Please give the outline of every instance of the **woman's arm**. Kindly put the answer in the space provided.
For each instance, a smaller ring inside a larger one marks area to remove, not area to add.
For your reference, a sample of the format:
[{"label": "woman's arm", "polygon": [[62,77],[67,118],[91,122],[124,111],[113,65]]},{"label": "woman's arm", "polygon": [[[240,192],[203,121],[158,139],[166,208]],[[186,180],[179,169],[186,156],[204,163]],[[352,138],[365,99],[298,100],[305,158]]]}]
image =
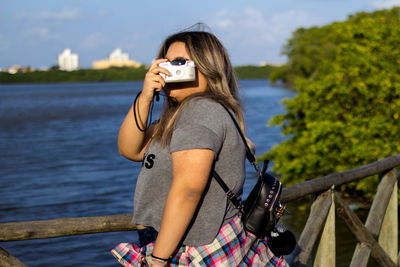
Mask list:
[{"label": "woman's arm", "polygon": [[207,149],[191,149],[172,153],[173,181],[169,192],[165,206],[160,229],[156,242],[153,253],[156,257],[163,258],[168,258],[176,249],[192,219],[203,192],[207,184],[214,159],[214,151]]},{"label": "woman's arm", "polygon": [[149,110],[154,96],[154,91],[160,91],[165,85],[165,80],[158,73],[163,73],[170,76],[170,73],[165,69],[158,66],[159,63],[168,61],[165,59],[158,59],[153,62],[145,76],[142,91],[136,102],[136,106],[135,107],[131,107],[120,128],[118,138],[118,150],[121,155],[133,161],[141,161],[147,144],[153,132],[153,128],[151,126],[143,132],[139,130],[136,124],[133,108],[136,108],[136,118],[140,128],[145,129],[148,117]]},{"label": "woman's arm", "polygon": [[[151,136],[152,128],[154,127],[150,127],[143,132],[138,129],[136,125],[135,118],[132,105],[121,126],[119,131],[118,138],[118,149],[120,154],[125,157],[131,160],[136,161],[141,161],[145,150],[146,144]],[[138,100],[136,104],[136,111],[137,115],[138,123],[141,128],[145,128],[148,116],[148,114],[151,102],[146,101],[139,96]]]}]

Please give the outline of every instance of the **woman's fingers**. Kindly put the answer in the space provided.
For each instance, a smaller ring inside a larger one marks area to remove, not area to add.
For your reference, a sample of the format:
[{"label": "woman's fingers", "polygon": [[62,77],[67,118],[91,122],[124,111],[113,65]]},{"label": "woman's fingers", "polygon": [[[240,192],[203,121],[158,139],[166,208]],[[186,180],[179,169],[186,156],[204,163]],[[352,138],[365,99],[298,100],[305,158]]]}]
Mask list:
[{"label": "woman's fingers", "polygon": [[164,68],[159,66],[160,63],[166,62],[169,60],[167,59],[156,59],[152,64],[149,69],[149,72],[156,74],[163,73],[169,76],[170,75],[171,75],[168,70]]},{"label": "woman's fingers", "polygon": [[163,77],[161,75],[148,72],[146,75],[145,79],[145,83],[147,82],[152,87],[156,86],[158,89],[158,84],[161,84],[161,87],[164,87],[165,85],[165,81]]},{"label": "woman's fingers", "polygon": [[172,75],[165,68],[159,67],[159,64],[163,62],[167,62],[169,60],[165,59],[158,59],[153,62],[145,76],[142,92],[143,96],[148,101],[152,101],[154,95],[154,91],[161,91],[164,86],[165,86],[165,82],[164,78],[159,74],[162,73],[166,75]]}]

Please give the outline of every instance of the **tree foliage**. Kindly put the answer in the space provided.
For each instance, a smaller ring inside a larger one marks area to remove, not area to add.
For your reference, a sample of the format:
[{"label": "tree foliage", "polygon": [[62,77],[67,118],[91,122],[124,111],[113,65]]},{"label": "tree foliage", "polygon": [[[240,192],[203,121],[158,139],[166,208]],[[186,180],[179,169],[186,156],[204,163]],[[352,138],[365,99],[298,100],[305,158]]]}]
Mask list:
[{"label": "tree foliage", "polygon": [[[139,81],[143,80],[148,68],[144,66],[137,68],[131,68],[127,67],[123,68],[112,68],[99,70],[91,69],[82,69],[74,71],[63,71],[58,69],[58,66],[53,66],[50,70],[46,71],[19,72],[15,74],[11,74],[4,72],[0,72],[0,83],[41,83],[64,82],[91,82],[114,81]],[[264,66],[255,66],[250,65],[246,66],[238,66],[234,67],[239,79],[267,79],[271,73],[276,67],[268,65]]]},{"label": "tree foliage", "polygon": [[239,79],[268,79],[272,71],[276,69],[277,67],[270,65],[258,66],[250,65],[246,65],[244,66],[238,66],[234,67],[236,75],[237,75]]},{"label": "tree foliage", "polygon": [[55,66],[47,71],[39,71],[11,74],[3,72],[0,72],[0,83],[40,83],[63,82],[90,82],[113,81],[127,81],[142,80],[147,70],[146,67],[130,68],[114,68],[98,70],[92,69],[82,69],[69,72],[60,70]]},{"label": "tree foliage", "polygon": [[[282,174],[284,181],[290,184],[357,167],[400,152],[400,7],[389,10],[382,10],[371,13],[362,12],[351,16],[345,21],[324,26],[297,30],[284,48],[284,52],[289,58],[288,64],[276,71],[274,79],[280,78],[291,84],[298,92],[295,98],[284,101],[286,108],[286,114],[275,116],[269,124],[282,126],[283,134],[289,138],[281,144],[273,148],[263,156],[275,160],[274,170]],[[355,191],[373,192],[377,179],[370,179],[348,186],[346,190]]]}]

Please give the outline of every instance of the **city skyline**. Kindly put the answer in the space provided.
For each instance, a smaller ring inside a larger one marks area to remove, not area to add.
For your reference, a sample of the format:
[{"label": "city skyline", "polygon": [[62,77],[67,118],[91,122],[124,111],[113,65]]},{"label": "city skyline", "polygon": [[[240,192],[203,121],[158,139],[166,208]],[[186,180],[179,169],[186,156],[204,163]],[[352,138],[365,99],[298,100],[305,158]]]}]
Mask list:
[{"label": "city skyline", "polygon": [[203,22],[217,35],[229,52],[233,65],[257,65],[262,62],[273,63],[283,63],[287,59],[279,53],[295,29],[301,27],[322,26],[337,21],[344,21],[349,15],[362,11],[370,12],[376,10],[400,5],[400,0],[311,0],[299,2],[291,0],[277,2],[271,1],[260,2],[255,0],[243,1],[213,1],[207,0],[190,3],[180,0],[169,3],[167,8],[161,8],[167,5],[165,1],[154,1],[147,3],[124,0],[116,0],[112,2],[101,0],[62,0],[58,1],[42,0],[33,2],[25,0],[15,1],[0,0],[0,61],[0,68],[9,67],[13,65],[30,66],[34,68],[57,66],[57,55],[67,47],[79,55],[79,68],[90,68],[93,61],[103,58],[118,46],[135,60],[147,65],[153,60],[162,41],[170,34],[184,29],[198,22]]},{"label": "city skyline", "polygon": [[[143,64],[132,59],[130,57],[129,53],[123,53],[121,49],[117,47],[107,54],[106,58],[96,59],[92,62],[91,66],[86,68],[101,69],[113,67],[139,67],[143,65]],[[57,66],[61,70],[71,71],[81,69],[79,65],[79,54],[75,53],[69,48],[66,48],[61,52],[56,55],[56,64],[50,67]],[[17,64],[16,64],[2,68],[0,65],[0,71],[4,71],[13,74],[17,73],[19,71],[31,71],[38,70],[45,71],[49,69],[49,67],[36,68],[29,66],[24,66]]]}]

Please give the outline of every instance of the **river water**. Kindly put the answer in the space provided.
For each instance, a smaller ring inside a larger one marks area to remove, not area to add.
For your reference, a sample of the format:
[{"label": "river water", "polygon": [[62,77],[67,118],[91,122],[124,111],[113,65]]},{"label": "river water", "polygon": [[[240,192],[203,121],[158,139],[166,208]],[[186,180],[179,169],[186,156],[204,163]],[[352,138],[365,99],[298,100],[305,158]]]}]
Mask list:
[{"label": "river water", "polygon": [[[0,222],[41,220],[68,217],[79,217],[131,213],[133,206],[133,195],[135,183],[141,164],[128,161],[118,154],[117,145],[117,136],[119,127],[135,96],[141,86],[141,82],[122,82],[118,83],[85,83],[0,85]],[[136,241],[136,232],[117,232],[38,240],[3,242],[0,246],[30,266],[119,266],[109,252],[117,243]],[[261,155],[273,146],[285,140],[280,133],[280,128],[265,126],[271,117],[284,112],[284,108],[280,103],[281,99],[294,97],[294,93],[288,89],[269,86],[267,80],[240,80],[248,135],[256,145],[257,155]],[[298,235],[305,223],[308,210],[300,203],[293,203],[290,208],[291,212],[284,221]],[[245,196],[254,183],[254,176],[252,167],[247,165],[247,180],[245,186]],[[161,104],[157,103],[154,110],[156,116],[159,112]],[[338,256],[338,266],[346,260]],[[339,249],[346,251],[346,246],[338,245]]]}]

